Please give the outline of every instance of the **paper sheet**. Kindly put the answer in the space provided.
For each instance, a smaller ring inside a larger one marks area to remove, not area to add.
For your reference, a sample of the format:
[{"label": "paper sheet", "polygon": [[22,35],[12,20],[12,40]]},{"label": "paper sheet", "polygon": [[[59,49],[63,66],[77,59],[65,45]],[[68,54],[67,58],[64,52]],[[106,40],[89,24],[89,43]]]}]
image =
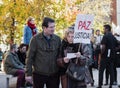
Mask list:
[{"label": "paper sheet", "polygon": [[76,57],[75,53],[67,53],[67,58],[72,59],[72,58],[76,58]]}]

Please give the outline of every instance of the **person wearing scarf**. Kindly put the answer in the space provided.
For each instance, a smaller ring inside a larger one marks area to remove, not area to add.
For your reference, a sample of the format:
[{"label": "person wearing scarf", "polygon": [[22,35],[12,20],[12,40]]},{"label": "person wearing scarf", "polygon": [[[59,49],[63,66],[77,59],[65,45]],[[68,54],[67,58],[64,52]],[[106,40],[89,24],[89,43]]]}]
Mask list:
[{"label": "person wearing scarf", "polygon": [[27,45],[28,47],[30,42],[30,41],[32,37],[36,35],[38,32],[36,26],[34,22],[34,18],[30,16],[27,20],[27,23],[24,28],[23,39],[23,43]]}]

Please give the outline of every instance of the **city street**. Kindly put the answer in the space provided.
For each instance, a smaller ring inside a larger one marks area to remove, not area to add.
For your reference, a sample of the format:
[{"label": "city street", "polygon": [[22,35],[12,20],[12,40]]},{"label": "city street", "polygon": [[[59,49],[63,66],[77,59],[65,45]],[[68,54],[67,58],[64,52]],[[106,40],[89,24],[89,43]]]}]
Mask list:
[{"label": "city street", "polygon": [[[93,73],[95,82],[95,86],[93,87],[91,87],[89,84],[87,88],[95,88],[98,86],[98,70],[93,69]],[[0,88],[6,88],[6,81],[5,77],[1,77],[0,75]],[[11,78],[10,81],[10,86],[9,84],[10,88],[15,88],[16,80],[18,78],[15,77],[13,78]],[[119,86],[120,84],[120,68],[117,68],[118,78],[117,76]],[[117,86],[113,86],[113,88],[118,88],[118,84]],[[103,86],[103,88],[108,88],[108,86]],[[105,83],[104,81],[103,85]]]}]

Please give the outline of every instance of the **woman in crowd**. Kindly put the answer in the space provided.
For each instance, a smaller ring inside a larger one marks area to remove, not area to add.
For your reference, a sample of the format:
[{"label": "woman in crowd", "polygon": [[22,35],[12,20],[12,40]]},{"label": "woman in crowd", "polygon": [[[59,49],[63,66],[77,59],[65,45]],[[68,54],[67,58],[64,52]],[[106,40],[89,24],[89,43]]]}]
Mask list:
[{"label": "woman in crowd", "polygon": [[37,34],[38,32],[38,31],[35,24],[35,19],[34,18],[30,16],[29,18],[28,16],[27,22],[24,28],[23,40],[24,44],[26,44],[28,46],[32,37],[33,36]]},{"label": "woman in crowd", "polygon": [[[91,57],[90,52],[90,50],[87,44],[76,44],[73,43],[74,32],[74,28],[73,30],[74,27],[70,27],[65,33],[65,36],[63,40],[62,41],[61,50],[60,48],[60,53],[59,57],[57,61],[58,63],[59,68],[60,66],[59,72],[60,70],[61,80],[62,88],[87,88],[87,84],[85,80],[85,79],[82,81],[76,81],[69,77],[66,73],[66,72],[68,65],[72,62],[70,61],[74,62],[75,62],[76,59],[77,58],[79,58],[79,61],[83,60],[82,62],[85,67],[86,65],[87,60]],[[75,53],[76,57],[76,58],[72,58],[71,61],[70,58],[67,58],[67,53]],[[91,79],[89,71],[88,72],[89,77],[87,79],[91,80],[89,81],[92,82],[92,79]],[[80,49],[78,52],[79,45],[80,45]],[[79,63],[81,63],[80,61]]]}]

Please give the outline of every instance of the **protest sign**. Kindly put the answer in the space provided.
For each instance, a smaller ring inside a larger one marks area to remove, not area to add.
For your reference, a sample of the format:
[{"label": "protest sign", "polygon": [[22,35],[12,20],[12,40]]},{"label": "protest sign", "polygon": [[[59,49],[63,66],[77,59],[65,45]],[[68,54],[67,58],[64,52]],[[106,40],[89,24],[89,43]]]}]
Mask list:
[{"label": "protest sign", "polygon": [[92,33],[91,27],[93,22],[94,16],[89,14],[88,15],[80,14],[79,14],[76,19],[76,21],[74,29],[75,29],[74,34],[74,43],[83,43],[90,44],[90,40]]}]

